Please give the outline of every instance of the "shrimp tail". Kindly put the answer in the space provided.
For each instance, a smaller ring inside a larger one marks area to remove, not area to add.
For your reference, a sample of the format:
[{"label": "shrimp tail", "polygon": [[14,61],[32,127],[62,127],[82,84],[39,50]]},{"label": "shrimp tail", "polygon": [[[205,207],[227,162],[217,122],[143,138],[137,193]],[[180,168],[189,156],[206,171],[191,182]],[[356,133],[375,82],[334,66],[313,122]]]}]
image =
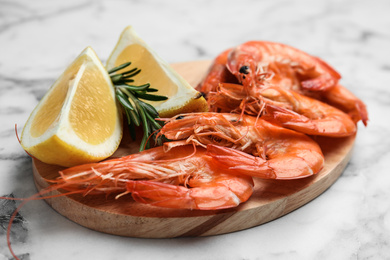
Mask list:
[{"label": "shrimp tail", "polygon": [[325,102],[330,104],[334,106],[347,113],[352,119],[356,123],[361,120],[366,127],[369,119],[368,116],[368,112],[365,104],[351,92],[343,86],[338,83],[336,86],[327,91],[323,93],[323,98]]},{"label": "shrimp tail", "polygon": [[369,121],[367,109],[365,104],[360,100],[356,100],[354,105],[354,109],[353,110],[349,112],[350,117],[357,123],[358,121],[362,120],[362,121],[365,127],[366,125],[367,127],[368,119]]}]

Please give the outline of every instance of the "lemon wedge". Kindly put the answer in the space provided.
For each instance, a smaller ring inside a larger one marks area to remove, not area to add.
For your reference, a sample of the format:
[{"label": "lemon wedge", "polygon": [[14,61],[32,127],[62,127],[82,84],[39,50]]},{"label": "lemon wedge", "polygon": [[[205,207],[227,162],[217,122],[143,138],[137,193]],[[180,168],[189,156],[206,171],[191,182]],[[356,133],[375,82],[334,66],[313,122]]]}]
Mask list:
[{"label": "lemon wedge", "polygon": [[163,60],[139,37],[131,26],[127,26],[123,31],[118,41],[107,62],[106,67],[109,70],[122,64],[130,61],[134,67],[141,69],[141,73],[133,77],[134,83],[130,84],[139,85],[149,83],[151,87],[158,90],[155,94],[168,97],[167,101],[144,101],[154,106],[161,117],[171,117],[180,113],[195,112],[202,112],[208,110],[207,102],[201,94],[197,91],[176,72],[168,63]]},{"label": "lemon wedge", "polygon": [[116,104],[115,91],[110,78],[105,68],[93,50],[89,46],[74,60],[48,91],[32,112],[24,127],[21,137],[21,145],[31,155],[45,163],[69,167],[80,164],[99,161],[108,157],[114,153],[120,142],[122,135],[122,118]]}]

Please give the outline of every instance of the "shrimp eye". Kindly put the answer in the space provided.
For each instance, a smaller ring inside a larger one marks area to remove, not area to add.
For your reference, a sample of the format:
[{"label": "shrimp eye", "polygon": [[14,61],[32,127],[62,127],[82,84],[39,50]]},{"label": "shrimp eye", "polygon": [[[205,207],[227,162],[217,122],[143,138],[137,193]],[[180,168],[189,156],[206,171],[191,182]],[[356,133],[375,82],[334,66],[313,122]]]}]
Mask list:
[{"label": "shrimp eye", "polygon": [[183,119],[185,117],[181,115],[175,118],[177,120]]},{"label": "shrimp eye", "polygon": [[249,74],[249,67],[247,66],[242,66],[239,71],[241,73],[245,74]]}]

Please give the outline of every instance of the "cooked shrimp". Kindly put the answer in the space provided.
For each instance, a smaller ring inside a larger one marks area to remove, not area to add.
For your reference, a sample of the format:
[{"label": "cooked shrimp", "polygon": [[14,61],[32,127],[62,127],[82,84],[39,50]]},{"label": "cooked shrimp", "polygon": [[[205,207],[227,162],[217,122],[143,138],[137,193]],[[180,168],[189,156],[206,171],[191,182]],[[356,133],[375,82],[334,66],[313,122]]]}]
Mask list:
[{"label": "cooked shrimp", "polygon": [[332,88],[328,90],[323,92],[320,99],[329,104],[338,108],[348,114],[352,119],[356,123],[362,120],[363,124],[366,126],[369,120],[366,106],[363,102],[347,89],[343,85],[338,84]]},{"label": "cooked shrimp", "polygon": [[[215,210],[236,207],[249,199],[253,192],[254,183],[252,177],[244,175],[239,175],[231,170],[218,168],[212,156],[206,154],[206,149],[189,145],[174,148],[167,152],[161,146],[144,151],[140,153],[96,163],[81,165],[66,169],[60,172],[60,176],[54,180],[46,180],[52,184],[29,198],[24,199],[8,197],[0,197],[0,199],[17,200],[24,200],[10,218],[7,234],[7,240],[10,251],[15,259],[19,259],[11,248],[10,233],[12,223],[21,207],[32,200],[51,198],[80,193],[87,197],[96,194],[117,194],[117,197],[131,194],[135,201],[161,207],[181,209]],[[66,191],[57,195],[46,195],[51,192],[60,189]]]},{"label": "cooked shrimp", "polygon": [[254,85],[262,80],[264,72],[274,74],[273,83],[277,84],[289,89],[301,88],[312,91],[323,91],[331,88],[336,85],[341,77],[339,73],[326,63],[320,59],[312,56],[300,50],[284,44],[264,41],[251,41],[240,45],[233,49],[229,54],[227,63],[227,67],[232,74],[236,76],[241,83],[245,86]]},{"label": "cooked shrimp", "polygon": [[[355,123],[361,120],[367,126],[368,116],[367,110],[363,102],[342,86],[338,82],[341,77],[333,68],[323,61],[304,52],[289,46],[278,43],[259,41],[251,41],[238,46],[230,50],[225,51],[218,56],[209,70],[208,74],[198,87],[208,98],[210,92],[215,92],[218,88],[218,83],[237,83],[237,80],[245,88],[262,88],[265,86],[275,86],[288,90],[292,90],[301,94],[324,102],[336,107],[351,116]],[[226,68],[223,68],[223,64],[226,60]],[[237,78],[232,80],[232,75]],[[223,71],[223,73],[217,73],[217,71]]]},{"label": "cooked shrimp", "polygon": [[210,111],[231,112],[238,112],[243,111],[247,114],[256,116],[261,115],[263,119],[306,134],[336,137],[342,137],[352,135],[356,133],[356,126],[354,122],[348,115],[334,107],[306,96],[301,95],[293,91],[271,86],[261,88],[253,88],[249,90],[249,94],[237,84],[220,84],[218,91],[209,95]]},{"label": "cooked shrimp", "polygon": [[[212,157],[206,154],[206,149],[190,145],[186,145],[166,151],[161,146],[138,153],[115,159],[72,167],[61,171],[58,179],[51,181],[52,185],[48,187],[47,192],[59,188],[71,193],[82,193],[86,196],[96,194],[107,194],[114,193],[120,196],[130,193],[136,201],[162,207],[186,209],[214,210],[235,207],[249,199],[253,191],[253,182],[251,177],[238,175],[228,169],[221,169],[214,165]],[[47,193],[42,190],[40,194]]]},{"label": "cooked shrimp", "polygon": [[179,115],[167,121],[158,135],[163,135],[167,138],[174,141],[165,143],[164,146],[167,151],[177,146],[193,143],[207,148],[207,154],[213,158],[221,169],[227,169],[251,176],[268,179],[294,179],[307,177],[317,173],[322,169],[324,162],[324,157],[318,144],[306,135],[281,127],[272,124],[260,118],[245,115],[217,113],[196,113]]}]

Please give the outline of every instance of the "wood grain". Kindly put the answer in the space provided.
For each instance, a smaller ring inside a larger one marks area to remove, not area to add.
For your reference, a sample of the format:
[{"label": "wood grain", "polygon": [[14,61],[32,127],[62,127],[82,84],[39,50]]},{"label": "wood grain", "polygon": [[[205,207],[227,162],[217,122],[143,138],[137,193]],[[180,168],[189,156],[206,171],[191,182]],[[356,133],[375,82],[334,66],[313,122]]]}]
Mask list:
[{"label": "wood grain", "polygon": [[[125,236],[151,238],[166,238],[188,236],[206,236],[227,233],[241,230],[260,225],[280,217],[306,204],[318,196],[334,183],[342,173],[351,157],[355,136],[345,138],[328,138],[320,137],[316,138],[322,149],[325,156],[325,165],[323,170],[317,175],[304,179],[286,181],[266,180],[255,179],[255,192],[247,202],[234,209],[211,211],[167,209],[155,207],[134,202],[130,196],[124,196],[118,199],[114,199],[114,195],[104,196],[89,196],[73,195],[54,198],[46,200],[56,211],[77,223],[91,229],[112,234]],[[201,80],[209,65],[210,61],[197,61],[174,64],[173,67],[194,86]],[[33,171],[36,185],[39,190],[49,186],[45,179],[55,179],[62,167],[45,164],[37,160],[33,160]],[[114,156],[122,155],[137,150],[123,145]],[[51,194],[59,194],[57,190]]]}]

